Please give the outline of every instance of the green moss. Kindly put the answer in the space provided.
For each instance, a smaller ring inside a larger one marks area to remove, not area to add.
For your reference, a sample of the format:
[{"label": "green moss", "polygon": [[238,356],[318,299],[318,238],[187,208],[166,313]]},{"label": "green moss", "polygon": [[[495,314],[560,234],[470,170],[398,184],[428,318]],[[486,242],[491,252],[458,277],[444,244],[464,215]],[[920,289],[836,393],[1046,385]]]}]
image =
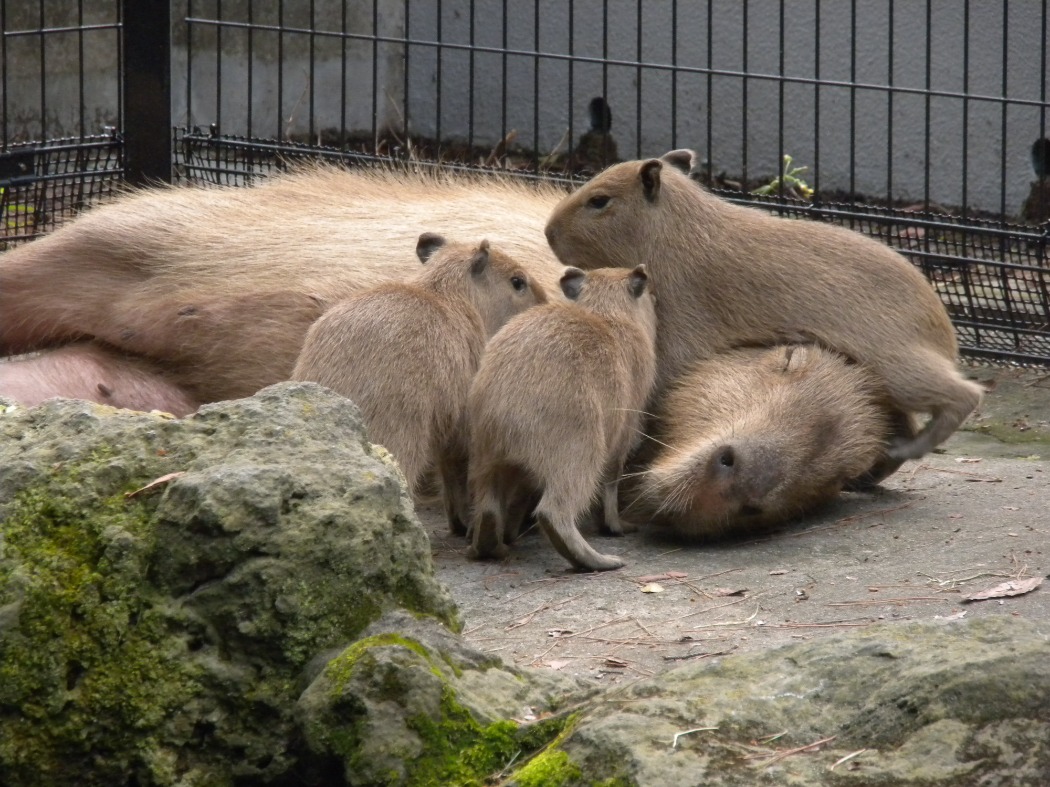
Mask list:
[{"label": "green moss", "polygon": [[1016,445],[1025,445],[1050,446],[1050,434],[1034,429],[1022,431],[1011,425],[997,422],[989,422],[976,425],[963,427],[964,431],[987,435],[1005,444]]},{"label": "green moss", "polygon": [[434,720],[424,715],[408,720],[408,727],[418,734],[424,745],[424,753],[413,763],[408,782],[412,787],[445,787],[445,785],[480,786],[485,784],[489,775],[500,770],[510,762],[518,749],[515,737],[517,725],[510,721],[500,721],[487,726],[480,725],[467,710],[457,703],[453,689],[447,684],[443,687],[440,720]]},{"label": "green moss", "polygon": [[[348,703],[338,715],[347,722],[338,729],[327,728],[323,733],[331,750],[343,757],[350,772],[367,766],[367,757],[361,750],[363,737],[367,732],[366,707],[345,692],[357,669],[366,669],[378,662],[365,660],[370,651],[378,647],[402,647],[418,657],[441,683],[440,709],[436,717],[426,712],[406,719],[405,726],[418,737],[423,751],[412,758],[410,769],[405,776],[392,774],[386,783],[403,783],[416,787],[437,787],[447,785],[480,786],[488,783],[492,774],[498,773],[523,752],[527,754],[562,739],[575,723],[575,715],[546,720],[522,727],[512,721],[500,721],[484,726],[458,701],[450,673],[457,676],[463,673],[447,654],[434,654],[416,640],[392,633],[369,637],[354,644],[325,666],[334,701]],[[401,701],[405,685],[379,685],[378,701]],[[380,676],[387,681],[395,679],[390,673]],[[383,779],[382,775],[372,775],[373,779]],[[547,757],[548,764],[555,761]]]},{"label": "green moss", "polygon": [[540,753],[514,774],[511,781],[519,787],[560,787],[581,781],[582,773],[580,767],[571,761],[567,753],[560,750],[552,749]]},{"label": "green moss", "polygon": [[[77,485],[79,472],[55,470],[55,485],[41,485],[24,490],[6,508],[0,564],[0,588],[5,588],[3,602],[18,604],[17,624],[0,632],[0,766],[14,784],[23,780],[40,782],[90,763],[99,779],[146,769],[158,746],[159,728],[172,712],[184,706],[198,691],[197,676],[180,664],[180,644],[171,640],[164,608],[142,592],[148,557],[154,542],[147,505],[120,494],[81,504],[53,489]],[[129,741],[128,730],[141,733]]]}]

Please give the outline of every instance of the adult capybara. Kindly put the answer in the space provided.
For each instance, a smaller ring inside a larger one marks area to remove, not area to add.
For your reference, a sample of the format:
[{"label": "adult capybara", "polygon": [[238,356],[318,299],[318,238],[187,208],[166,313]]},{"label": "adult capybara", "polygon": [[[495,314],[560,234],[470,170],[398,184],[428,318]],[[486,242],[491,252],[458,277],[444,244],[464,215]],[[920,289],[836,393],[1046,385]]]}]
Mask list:
[{"label": "adult capybara", "polygon": [[733,350],[698,363],[671,385],[649,427],[653,433],[645,452],[646,464],[625,493],[633,502],[628,506],[685,538],[695,540],[750,531],[782,523],[833,499],[848,481],[861,475],[879,459],[892,429],[886,398],[875,373],[821,347],[803,345]]},{"label": "adult capybara", "polygon": [[981,401],[982,389],[962,376],[956,366],[957,344],[947,312],[929,282],[902,256],[881,243],[850,230],[820,223],[779,218],[757,209],[734,205],[711,194],[689,177],[694,155],[689,151],[673,151],[659,159],[625,162],[608,168],[565,199],[555,209],[545,229],[550,244],[562,262],[586,269],[610,265],[629,267],[645,262],[659,294],[658,391],[695,363],[736,347],[816,342],[872,369],[884,384],[892,406],[904,414],[928,413],[932,416],[917,435],[897,434],[889,448],[889,458],[896,462],[921,456],[950,436]]},{"label": "adult capybara", "polygon": [[[543,225],[563,190],[513,179],[405,169],[346,170],[328,166],[314,166],[264,180],[251,187],[167,187],[135,191],[87,212],[51,234],[0,255],[0,355],[11,355],[90,338],[112,347],[114,364],[127,353],[157,362],[189,401],[207,402],[244,396],[290,376],[308,326],[332,303],[364,288],[414,275],[419,265],[410,254],[421,232],[434,231],[450,237],[487,238],[555,292],[562,269],[543,238]],[[76,353],[69,353],[52,363],[50,390],[97,368],[98,357],[80,363]]]},{"label": "adult capybara", "polygon": [[644,265],[631,270],[597,270],[587,273],[570,267],[561,279],[561,289],[569,302],[539,306],[514,318],[490,341],[470,391],[468,403],[470,488],[472,500],[472,557],[501,557],[535,500],[534,517],[557,550],[578,569],[605,570],[623,566],[621,558],[596,552],[578,532],[577,523],[600,493],[604,502],[604,530],[620,534],[631,528],[619,517],[617,492],[623,464],[629,452],[639,443],[642,410],[655,378],[655,312]]},{"label": "adult capybara", "polygon": [[464,420],[468,392],[487,340],[515,314],[546,300],[546,294],[521,264],[483,241],[477,245],[448,242],[441,236],[427,232],[419,237],[416,254],[424,264],[419,274],[406,281],[386,283],[348,297],[333,306],[309,328],[291,379],[316,381],[352,399],[362,409],[370,441],[384,445],[398,461],[411,487],[416,488],[426,470],[435,466],[442,481],[446,510],[453,533],[465,534],[467,517],[467,446]]},{"label": "adult capybara", "polygon": [[69,344],[46,353],[0,362],[0,393],[7,398],[27,406],[33,406],[49,398],[58,397],[83,399],[108,404],[115,407],[141,411],[160,410],[180,416],[195,411],[200,403],[190,399],[179,386],[169,381],[167,371],[160,365],[139,357],[126,355],[96,342],[83,341]]}]

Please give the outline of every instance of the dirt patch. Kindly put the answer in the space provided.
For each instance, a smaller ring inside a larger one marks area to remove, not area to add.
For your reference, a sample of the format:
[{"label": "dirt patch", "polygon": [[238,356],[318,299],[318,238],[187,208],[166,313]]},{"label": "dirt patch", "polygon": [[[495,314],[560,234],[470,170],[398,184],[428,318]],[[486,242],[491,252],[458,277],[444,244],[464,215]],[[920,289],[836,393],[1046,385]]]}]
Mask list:
[{"label": "dirt patch", "polygon": [[761,537],[703,545],[684,545],[648,528],[619,539],[584,533],[598,551],[620,554],[629,565],[612,573],[574,573],[538,531],[523,536],[503,562],[474,562],[465,558],[466,542],[450,535],[438,507],[422,507],[419,513],[431,536],[437,571],[461,608],[466,640],[517,665],[557,670],[609,684],[655,674],[684,662],[804,640],[882,622],[963,616],[1009,615],[1050,620],[1050,585],[1013,597],[966,602],[963,597],[1009,580],[1042,577],[1050,572],[1050,374],[981,368],[973,370],[973,378],[995,382],[983,408],[940,452],[906,465],[873,494],[847,494],[823,512]]}]

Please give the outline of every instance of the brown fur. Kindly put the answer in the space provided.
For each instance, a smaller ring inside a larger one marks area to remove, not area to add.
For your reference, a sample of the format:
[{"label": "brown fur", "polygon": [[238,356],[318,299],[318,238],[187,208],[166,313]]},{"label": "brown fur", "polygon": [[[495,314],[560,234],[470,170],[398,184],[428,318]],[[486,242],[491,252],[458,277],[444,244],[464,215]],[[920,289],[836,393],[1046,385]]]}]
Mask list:
[{"label": "brown fur", "polygon": [[699,540],[730,533],[739,533],[779,524],[833,499],[848,480],[862,475],[879,458],[892,428],[885,398],[877,378],[862,366],[848,363],[842,356],[813,345],[730,351],[695,365],[672,385],[655,420],[647,467],[627,492],[654,521],[667,526],[684,538]]},{"label": "brown fur", "polygon": [[[553,293],[562,270],[542,235],[547,215],[565,192],[516,180],[400,170],[347,170],[315,165],[303,171],[267,179],[250,188],[172,187],[136,191],[88,212],[52,234],[0,255],[0,357],[50,347],[81,338],[96,338],[119,351],[160,362],[189,401],[206,402],[245,396],[290,375],[308,326],[331,304],[359,290],[414,275],[418,266],[409,253],[421,232],[433,231],[453,237],[484,237],[526,266]],[[62,356],[66,371],[55,369],[54,385],[80,374],[75,356]]]},{"label": "brown fur", "polygon": [[536,519],[557,550],[577,568],[604,570],[623,566],[621,558],[596,552],[581,536],[576,525],[603,488],[605,529],[620,534],[631,527],[620,519],[617,507],[618,484],[626,454],[640,441],[641,412],[655,376],[655,311],[643,267],[630,271],[566,271],[561,288],[571,303],[551,303],[514,318],[491,340],[469,393],[468,412],[470,435],[470,487],[473,501],[471,554],[476,557],[501,556],[534,501]]},{"label": "brown fur", "polygon": [[470,383],[478,367],[485,343],[510,317],[547,299],[544,291],[517,262],[484,241],[478,246],[446,242],[439,235],[423,234],[417,249],[424,268],[409,281],[383,284],[337,303],[309,328],[292,379],[316,381],[354,400],[362,410],[371,441],[384,445],[398,461],[411,487],[417,488],[425,471],[435,464],[442,479],[446,509],[453,532],[466,533],[466,436],[463,422]]},{"label": "brown fur", "polygon": [[[33,406],[49,398],[60,397],[90,400],[120,408],[144,411],[160,410],[180,417],[196,410],[200,403],[188,398],[180,388],[169,381],[164,370],[157,365],[141,358],[130,357],[96,342],[76,342],[48,353],[0,362],[0,394],[27,406]],[[61,379],[61,386],[54,386],[54,379]],[[70,365],[66,362],[74,357],[76,362]]]},{"label": "brown fur", "polygon": [[910,413],[930,413],[932,417],[917,435],[899,434],[888,452],[893,462],[921,456],[949,437],[981,401],[982,388],[964,379],[956,367],[957,345],[952,325],[934,289],[906,259],[883,244],[846,229],[816,222],[781,219],[760,210],[733,205],[707,192],[686,174],[692,158],[688,151],[674,151],[661,158],[613,165],[560,203],[545,228],[551,246],[563,262],[586,269],[608,265],[628,267],[645,262],[659,291],[658,386],[660,390],[696,362],[736,347],[813,342],[837,351],[873,369],[886,387],[892,406],[905,414],[895,420],[905,424]]}]

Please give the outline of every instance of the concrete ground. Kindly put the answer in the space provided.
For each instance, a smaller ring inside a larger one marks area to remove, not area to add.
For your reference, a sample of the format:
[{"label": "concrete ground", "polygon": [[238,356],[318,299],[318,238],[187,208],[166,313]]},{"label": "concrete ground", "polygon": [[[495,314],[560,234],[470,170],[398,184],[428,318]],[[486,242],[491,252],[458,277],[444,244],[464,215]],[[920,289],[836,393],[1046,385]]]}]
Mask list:
[{"label": "concrete ground", "polygon": [[465,541],[450,534],[438,507],[422,507],[419,515],[431,534],[437,572],[460,606],[468,641],[517,665],[560,670],[605,684],[654,674],[687,661],[812,638],[880,622],[944,617],[1002,615],[1050,619],[1050,583],[1020,595],[966,602],[966,596],[1011,581],[1035,580],[1050,574],[1050,373],[975,367],[969,374],[991,387],[984,405],[939,452],[907,464],[873,494],[845,494],[830,508],[761,538],[704,545],[682,545],[646,528],[620,539],[584,532],[598,551],[620,554],[629,565],[612,573],[576,574],[538,532],[523,536],[503,562],[474,562],[465,557]]}]

